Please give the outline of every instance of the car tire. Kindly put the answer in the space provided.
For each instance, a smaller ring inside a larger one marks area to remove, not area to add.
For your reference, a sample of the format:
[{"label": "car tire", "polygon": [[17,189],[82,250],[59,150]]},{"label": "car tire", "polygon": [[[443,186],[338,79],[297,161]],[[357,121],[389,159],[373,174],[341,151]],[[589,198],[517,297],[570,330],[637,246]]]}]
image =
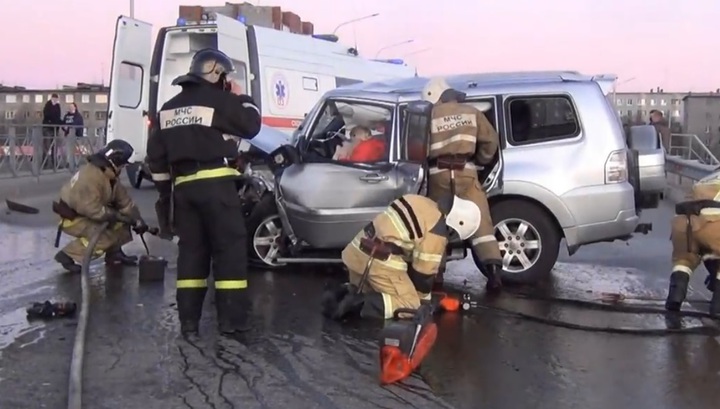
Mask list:
[{"label": "car tire", "polygon": [[[510,260],[509,267],[505,257],[503,263],[503,269],[501,277],[504,283],[520,285],[531,285],[546,280],[549,276],[558,258],[561,236],[555,222],[546,210],[535,204],[527,201],[514,199],[497,202],[491,206],[491,215],[495,228],[495,234],[500,246],[502,256],[507,256],[506,251],[515,251],[519,248],[522,253],[532,264],[527,268],[520,263],[520,257],[515,256]],[[519,239],[515,235],[508,243],[501,231],[515,233],[524,224],[526,233]],[[537,249],[528,249],[529,245],[534,242]],[[501,230],[502,226],[509,230]],[[513,247],[515,250],[506,250]]]},{"label": "car tire", "polygon": [[[271,193],[266,193],[254,207],[251,212],[246,221],[246,226],[248,237],[248,255],[249,261],[253,264],[261,267],[270,269],[283,267],[285,263],[274,263],[268,262],[265,258],[269,251],[279,251],[279,239],[282,232],[280,217],[277,210],[274,195]],[[277,233],[271,232],[268,228],[268,223],[272,223],[277,229]],[[277,240],[273,245],[265,242],[271,238]]]},{"label": "car tire", "polygon": [[131,164],[126,167],[126,173],[131,186],[136,189],[140,189],[144,176],[144,172],[139,164]]}]

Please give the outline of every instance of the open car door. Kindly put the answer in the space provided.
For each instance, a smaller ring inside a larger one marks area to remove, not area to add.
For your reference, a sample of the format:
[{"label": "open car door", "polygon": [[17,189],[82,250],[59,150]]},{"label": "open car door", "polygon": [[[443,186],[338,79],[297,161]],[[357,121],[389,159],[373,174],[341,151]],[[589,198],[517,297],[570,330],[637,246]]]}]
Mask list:
[{"label": "open car door", "polygon": [[[501,193],[503,189],[504,161],[502,150],[502,136],[500,141],[497,152],[491,164],[484,167],[478,171],[478,176],[483,185],[485,191],[489,196]],[[466,102],[482,112],[488,118],[496,132],[500,133],[499,126],[501,119],[497,114],[497,109],[499,102],[495,97],[489,98],[484,98],[480,100]]]},{"label": "open car door", "polygon": [[308,126],[299,137],[298,149],[300,160],[284,169],[279,179],[276,197],[280,206],[285,210],[290,227],[297,239],[307,242],[315,249],[342,249],[369,222],[397,198],[402,182],[398,177],[397,167],[390,156],[382,161],[369,163],[343,162],[330,159],[333,155],[323,150],[328,142],[357,124],[371,121],[387,123],[386,132],[388,137],[397,135],[397,107],[390,104],[335,100],[328,99],[309,122]]},{"label": "open car door", "polygon": [[110,83],[106,137],[108,142],[114,139],[123,139],[133,146],[134,154],[130,162],[142,162],[145,156],[148,133],[147,123],[150,75],[152,31],[152,25],[147,23],[124,16],[120,16],[117,21],[116,27]]},{"label": "open car door", "polygon": [[425,101],[414,101],[401,109],[400,136],[397,163],[398,181],[399,183],[397,197],[410,193],[414,194],[427,195],[427,160],[429,149],[429,140],[432,109],[432,104]]},{"label": "open car door", "polygon": [[229,77],[241,84],[248,95],[255,96],[251,95],[253,87],[249,87],[249,80],[253,79],[248,72],[250,61],[248,40],[247,33],[247,26],[240,21],[220,14],[216,14],[217,38],[217,43],[218,49],[230,57],[234,63],[236,72],[230,75]]}]

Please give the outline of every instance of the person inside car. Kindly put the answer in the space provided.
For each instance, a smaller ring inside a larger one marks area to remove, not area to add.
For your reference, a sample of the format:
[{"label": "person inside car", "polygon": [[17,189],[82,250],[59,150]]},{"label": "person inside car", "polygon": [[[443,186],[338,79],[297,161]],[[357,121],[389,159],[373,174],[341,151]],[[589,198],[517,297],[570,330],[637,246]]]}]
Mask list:
[{"label": "person inside car", "polygon": [[377,162],[384,159],[386,150],[386,144],[384,140],[380,138],[373,137],[371,130],[364,126],[355,126],[351,132],[351,136],[355,141],[353,149],[348,156],[340,158],[341,161],[368,163]]}]

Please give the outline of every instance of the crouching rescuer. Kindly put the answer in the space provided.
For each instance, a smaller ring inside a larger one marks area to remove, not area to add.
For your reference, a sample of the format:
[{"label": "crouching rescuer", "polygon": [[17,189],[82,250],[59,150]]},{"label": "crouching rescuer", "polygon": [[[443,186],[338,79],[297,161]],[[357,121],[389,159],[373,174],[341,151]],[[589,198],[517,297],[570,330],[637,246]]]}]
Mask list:
[{"label": "crouching rescuer", "polygon": [[233,166],[237,158],[240,138],[251,139],[260,131],[261,113],[250,97],[242,94],[241,86],[227,78],[235,70],[231,59],[216,49],[204,49],[195,53],[188,73],[174,80],[173,85],[182,86],[181,92],[163,105],[158,116],[157,125],[148,141],[148,164],[160,197],[155,206],[165,237],[169,229],[180,238],[177,265],[177,301],[181,332],[185,335],[197,333],[212,263],[219,332],[229,334],[247,329],[249,301],[247,294],[247,257],[246,230],[235,181],[241,175]]},{"label": "crouching rescuer", "polygon": [[449,235],[452,229],[463,239],[470,238],[480,226],[481,215],[478,207],[472,202],[448,195],[438,203],[423,196],[408,194],[396,200],[361,231],[342,252],[342,259],[349,273],[349,282],[337,288],[326,291],[323,297],[323,312],[326,316],[339,320],[355,315],[365,318],[391,319],[396,312],[404,309],[417,310],[424,300],[429,302],[436,274],[443,262]]},{"label": "crouching rescuer", "polygon": [[430,80],[423,90],[422,96],[424,100],[433,103],[429,153],[429,179],[428,194],[433,200],[438,200],[444,196],[450,194],[475,203],[482,214],[482,222],[479,229],[471,237],[472,252],[481,263],[478,267],[487,279],[486,289],[490,291],[498,291],[501,287],[502,258],[495,235],[487,197],[478,178],[479,166],[491,165],[498,151],[500,139],[491,124],[482,112],[472,106],[462,103],[467,95],[451,88],[444,79],[439,77]]},{"label": "crouching rescuer", "polygon": [[720,264],[718,260],[720,256],[720,179],[711,176],[697,182],[692,188],[692,200],[676,204],[676,215],[672,221],[671,239],[673,248],[672,257],[673,267],[666,304],[666,309],[670,311],[679,311],[686,298],[690,278],[694,270],[704,261],[709,274],[705,283],[709,290],[713,293],[709,309],[710,315],[720,315]]},{"label": "crouching rescuer", "polygon": [[61,188],[59,201],[53,202],[53,211],[61,217],[55,244],[58,248],[61,231],[76,238],[55,255],[55,260],[70,272],[79,273],[81,269],[81,263],[90,238],[102,222],[110,222],[110,227],[103,232],[95,248],[94,259],[104,254],[106,263],[116,265],[136,265],[137,257],[126,255],[122,250],[123,245],[132,241],[131,227],[139,233],[147,232],[147,226],[143,220],[138,209],[119,180],[119,176],[133,154],[133,146],[122,140],[113,140],[96,153],[88,157],[88,163],[82,166],[72,178]]}]

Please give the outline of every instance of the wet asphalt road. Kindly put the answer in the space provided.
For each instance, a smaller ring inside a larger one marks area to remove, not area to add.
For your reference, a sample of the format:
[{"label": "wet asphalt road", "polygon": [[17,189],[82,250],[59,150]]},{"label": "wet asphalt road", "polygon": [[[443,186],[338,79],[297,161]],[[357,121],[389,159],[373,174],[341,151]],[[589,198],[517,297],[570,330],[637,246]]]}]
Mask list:
[{"label": "wet asphalt road", "polygon": [[[447,408],[657,408],[715,408],[720,397],[720,337],[692,335],[645,337],[567,330],[482,311],[464,315],[447,314],[439,318],[440,335],[434,349],[419,372],[403,385],[384,388],[377,386],[376,326],[369,324],[353,328],[324,320],[318,312],[317,299],[326,281],[342,279],[342,272],[327,268],[272,272],[255,270],[251,276],[255,330],[239,341],[215,336],[213,302],[208,297],[200,340],[190,343],[179,338],[174,301],[174,267],[172,262],[165,284],[138,285],[136,270],[113,271],[96,264],[92,276],[92,308],[85,361],[84,396],[85,408]],[[0,274],[0,408],[64,408],[75,323],[73,319],[28,324],[23,310],[29,303],[50,298],[79,300],[79,277],[62,274],[52,260],[55,217],[48,211],[55,192],[48,189],[45,195],[25,201],[42,209],[39,215],[0,214],[0,254],[4,262]],[[594,300],[601,291],[663,298],[669,269],[669,204],[642,216],[655,224],[655,232],[627,243],[604,243],[583,248],[570,259],[564,254],[543,294]],[[660,328],[667,326],[663,316],[597,312],[507,296],[491,301],[492,305],[587,325]],[[451,264],[447,279],[457,285],[467,279],[480,295],[483,283],[468,260]],[[174,260],[175,245],[149,237],[152,253]],[[145,189],[133,193],[151,221],[153,191]],[[705,272],[699,270],[693,280],[692,300],[708,298],[702,284]],[[128,247],[128,252],[143,252],[138,239]],[[683,326],[703,325],[697,320],[685,319]],[[688,307],[707,308],[700,301]]]}]

